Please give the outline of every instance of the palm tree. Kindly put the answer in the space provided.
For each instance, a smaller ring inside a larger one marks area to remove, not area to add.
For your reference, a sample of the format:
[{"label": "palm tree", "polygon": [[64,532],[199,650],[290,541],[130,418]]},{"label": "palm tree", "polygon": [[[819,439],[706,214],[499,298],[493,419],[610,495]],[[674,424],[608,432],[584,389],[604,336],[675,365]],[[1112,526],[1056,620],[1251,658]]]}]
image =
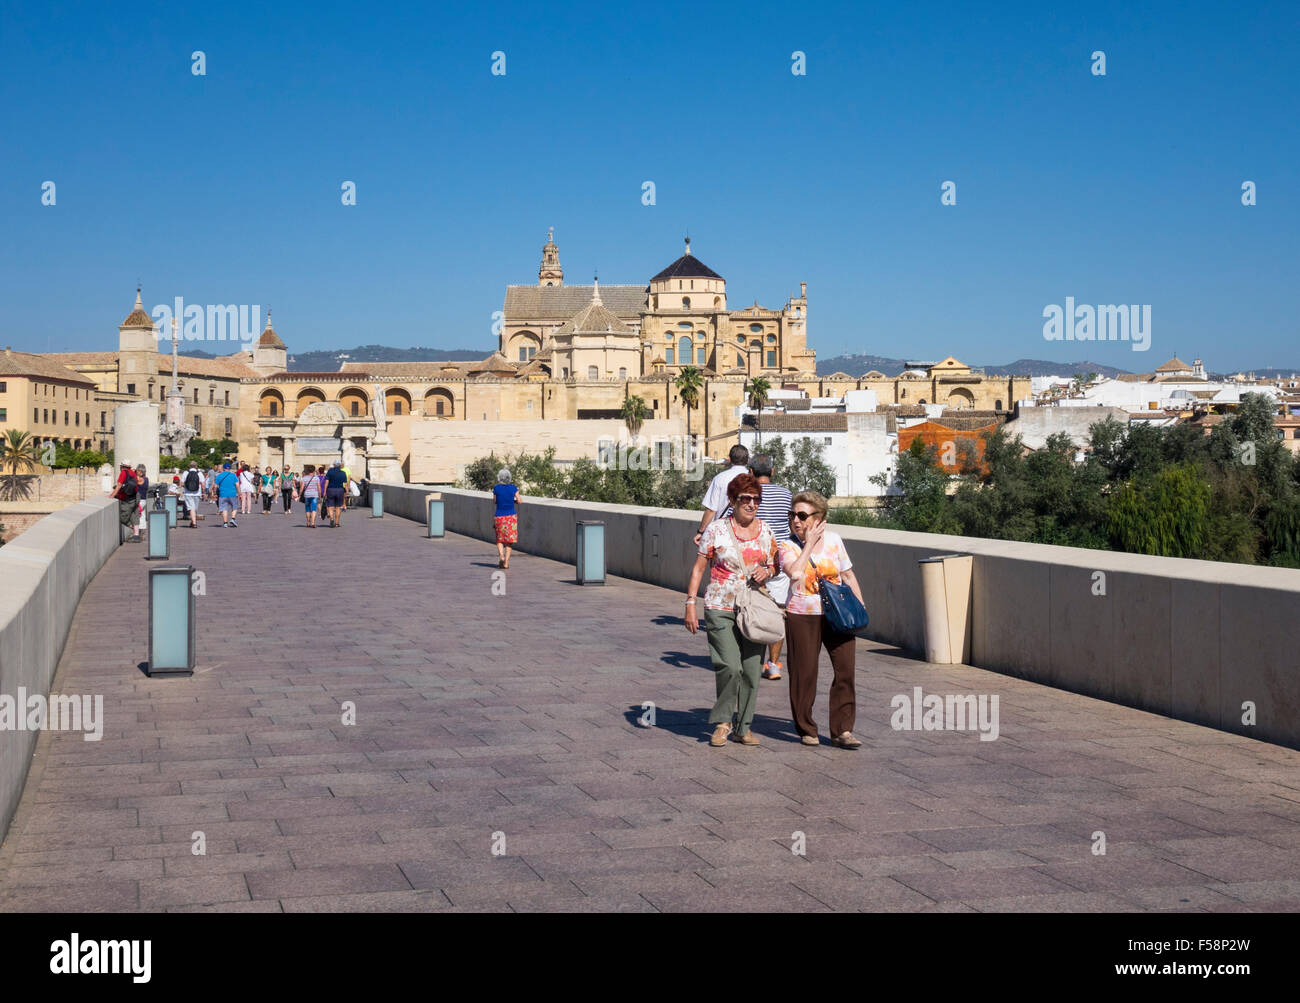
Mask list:
[{"label": "palm tree", "polygon": [[746,385],[743,390],[749,397],[750,406],[755,410],[755,427],[758,434],[758,441],[761,446],[761,431],[759,423],[762,408],[768,400],[771,387],[770,381],[765,376],[758,376],[751,379]]},{"label": "palm tree", "polygon": [[683,403],[687,408],[687,434],[689,439],[691,434],[690,429],[690,417],[691,411],[698,406],[703,382],[703,373],[698,367],[688,366],[683,368],[674,382],[676,388]]},{"label": "palm tree", "polygon": [[17,429],[10,429],[0,441],[0,467],[7,470],[4,480],[3,489],[3,496],[10,500],[28,496],[29,488],[25,477],[19,476],[35,469],[39,460],[39,454],[36,441],[28,432]]},{"label": "palm tree", "polygon": [[621,409],[620,416],[625,422],[632,438],[636,438],[643,423],[652,413],[641,396],[634,395],[626,397]]}]

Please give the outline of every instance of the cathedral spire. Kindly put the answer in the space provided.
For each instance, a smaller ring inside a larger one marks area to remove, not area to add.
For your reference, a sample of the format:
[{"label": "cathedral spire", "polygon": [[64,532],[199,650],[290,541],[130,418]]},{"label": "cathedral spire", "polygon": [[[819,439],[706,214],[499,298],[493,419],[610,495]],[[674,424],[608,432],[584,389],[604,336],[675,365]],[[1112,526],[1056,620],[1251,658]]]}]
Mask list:
[{"label": "cathedral spire", "polygon": [[593,286],[592,303],[598,305],[603,305],[600,297],[598,279],[598,275],[593,277]]},{"label": "cathedral spire", "polygon": [[548,228],[548,240],[544,246],[541,264],[539,268],[538,287],[557,286],[563,286],[563,272],[558,253],[558,248],[553,239],[554,226]]}]

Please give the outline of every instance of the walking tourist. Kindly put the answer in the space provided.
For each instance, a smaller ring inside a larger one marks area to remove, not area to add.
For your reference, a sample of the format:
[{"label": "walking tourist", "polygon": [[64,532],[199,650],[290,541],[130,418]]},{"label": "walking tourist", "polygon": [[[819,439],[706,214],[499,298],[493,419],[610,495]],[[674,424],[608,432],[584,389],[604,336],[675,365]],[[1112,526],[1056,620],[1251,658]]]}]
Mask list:
[{"label": "walking tourist", "polygon": [[703,499],[704,510],[702,514],[698,532],[694,538],[695,545],[699,545],[705,530],[709,524],[719,518],[721,513],[727,506],[728,495],[727,490],[730,483],[736,477],[748,473],[749,451],[745,446],[738,444],[730,448],[729,457],[730,466],[712,479]]},{"label": "walking tourist", "polygon": [[291,469],[286,466],[280,480],[280,492],[282,499],[283,513],[287,515],[291,513],[292,502],[297,495],[299,488],[299,481]]},{"label": "walking tourist", "polygon": [[197,528],[198,522],[198,507],[203,487],[203,479],[198,470],[195,462],[191,461],[183,482],[184,496],[191,528]]},{"label": "walking tourist", "polygon": [[301,495],[303,499],[307,528],[315,528],[318,505],[321,497],[321,478],[317,475],[315,465],[308,465],[304,467],[301,482]]},{"label": "walking tourist", "polygon": [[138,501],[138,511],[140,519],[144,521],[144,525],[137,524],[137,530],[146,533],[148,529],[145,515],[147,508],[149,497],[150,482],[147,474],[147,470],[144,464],[137,464],[135,470],[138,487],[137,497]]},{"label": "walking tourist", "polygon": [[338,460],[326,472],[324,479],[325,483],[325,501],[332,528],[337,528],[340,523],[341,511],[345,503],[346,497],[347,479]]},{"label": "walking tourist", "polygon": [[747,470],[732,478],[727,487],[727,497],[735,508],[732,517],[716,520],[705,526],[688,585],[685,609],[685,628],[694,635],[698,630],[697,591],[707,567],[711,574],[704,597],[705,621],[711,660],[715,670],[716,699],[708,721],[714,728],[709,745],[722,748],[734,729],[734,740],[748,746],[759,744],[750,729],[754,713],[764,644],[746,639],[736,624],[736,599],[749,580],[761,585],[776,572],[777,546],[771,530],[756,516],[764,489]]},{"label": "walking tourist", "polygon": [[241,467],[238,477],[239,501],[239,514],[251,514],[252,508],[252,499],[255,487],[255,470],[251,470],[246,464]]},{"label": "walking tourist", "polygon": [[261,475],[261,484],[262,514],[270,514],[272,499],[278,481],[278,475],[273,468],[267,467]]},{"label": "walking tourist", "polygon": [[829,719],[833,746],[855,750],[863,744],[852,733],[856,717],[855,676],[855,635],[836,631],[825,617],[818,583],[847,584],[860,602],[863,596],[841,537],[826,528],[827,500],[817,491],[805,491],[794,495],[790,516],[791,538],[780,545],[782,566],[792,582],[786,616],[789,657],[789,689],[791,713],[803,745],[819,746],[818,731],[812,715],[816,693],[820,652],[824,646],[832,663],[833,676],[829,697]]},{"label": "walking tourist", "polygon": [[213,479],[223,528],[227,526],[237,528],[237,523],[234,517],[239,493],[239,477],[231,470],[231,463],[223,463],[222,471]]},{"label": "walking tourist", "polygon": [[129,542],[139,542],[140,521],[138,492],[139,486],[134,471],[128,463],[122,463],[120,472],[112,496],[118,500],[120,525],[131,528],[131,535],[127,538]]},{"label": "walking tourist", "polygon": [[512,473],[508,468],[502,468],[497,475],[498,483],[493,488],[496,505],[494,520],[498,554],[498,568],[508,569],[512,548],[517,544],[518,538],[517,502],[523,498],[517,486],[513,484]]}]

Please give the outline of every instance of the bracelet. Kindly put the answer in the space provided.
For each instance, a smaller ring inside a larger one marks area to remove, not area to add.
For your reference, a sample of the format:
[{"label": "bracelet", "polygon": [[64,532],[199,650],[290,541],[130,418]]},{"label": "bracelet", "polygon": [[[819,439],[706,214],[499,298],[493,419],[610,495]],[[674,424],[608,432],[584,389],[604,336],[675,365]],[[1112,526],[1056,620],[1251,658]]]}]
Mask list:
[{"label": "bracelet", "polygon": [[696,597],[691,597],[685,600],[686,605],[694,605],[696,601]]}]

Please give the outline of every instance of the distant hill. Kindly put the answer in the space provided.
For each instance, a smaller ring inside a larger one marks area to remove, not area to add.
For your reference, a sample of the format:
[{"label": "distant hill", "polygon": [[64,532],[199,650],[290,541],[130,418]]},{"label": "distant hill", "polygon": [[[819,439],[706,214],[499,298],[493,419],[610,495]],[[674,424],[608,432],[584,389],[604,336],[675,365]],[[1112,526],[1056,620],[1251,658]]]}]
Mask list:
[{"label": "distant hill", "polygon": [[494,349],[468,349],[446,350],[416,347],[402,349],[378,345],[367,345],[349,349],[290,352],[288,370],[299,372],[336,372],[344,362],[476,361],[489,356]]},{"label": "distant hill", "polygon": [[[1084,373],[1095,372],[1112,378],[1128,371],[1089,361],[1071,362],[1054,362],[1030,359],[1021,359],[1005,365],[986,365],[982,367],[973,364],[975,369],[981,368],[990,376],[1072,375],[1077,372]],[[826,376],[838,371],[857,377],[874,369],[888,376],[895,376],[902,372],[907,360],[862,354],[858,355],[843,355],[819,360],[817,364],[817,375]]]}]

